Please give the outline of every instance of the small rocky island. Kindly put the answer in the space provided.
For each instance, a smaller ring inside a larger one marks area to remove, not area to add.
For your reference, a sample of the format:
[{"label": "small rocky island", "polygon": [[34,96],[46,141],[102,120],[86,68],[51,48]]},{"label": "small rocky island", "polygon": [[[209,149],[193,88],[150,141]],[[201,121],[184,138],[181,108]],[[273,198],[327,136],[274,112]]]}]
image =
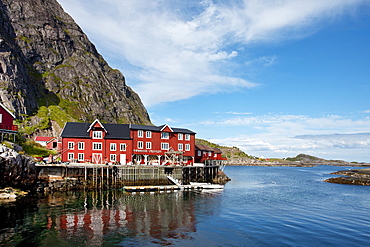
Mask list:
[{"label": "small rocky island", "polygon": [[334,183],[344,184],[359,185],[370,185],[370,168],[366,168],[362,169],[344,170],[343,170],[331,173],[331,174],[338,175],[344,175],[343,177],[339,177],[331,178],[324,180],[325,182]]}]

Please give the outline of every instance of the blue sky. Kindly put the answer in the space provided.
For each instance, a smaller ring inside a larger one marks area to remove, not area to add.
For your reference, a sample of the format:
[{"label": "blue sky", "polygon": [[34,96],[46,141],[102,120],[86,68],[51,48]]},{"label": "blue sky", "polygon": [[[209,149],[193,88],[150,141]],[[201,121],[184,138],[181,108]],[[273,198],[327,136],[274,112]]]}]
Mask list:
[{"label": "blue sky", "polygon": [[351,161],[370,162],[370,0],[282,0],[278,1],[264,0],[198,1],[166,0],[107,0],[103,1],[93,0],[57,0],[78,23],[111,66],[118,69],[125,75],[127,84],[139,94],[149,113],[154,124],[159,125],[166,123],[174,127],[185,127],[197,132],[197,137],[223,145],[239,147],[248,154],[260,157],[292,157],[302,153],[328,159],[340,159]]}]

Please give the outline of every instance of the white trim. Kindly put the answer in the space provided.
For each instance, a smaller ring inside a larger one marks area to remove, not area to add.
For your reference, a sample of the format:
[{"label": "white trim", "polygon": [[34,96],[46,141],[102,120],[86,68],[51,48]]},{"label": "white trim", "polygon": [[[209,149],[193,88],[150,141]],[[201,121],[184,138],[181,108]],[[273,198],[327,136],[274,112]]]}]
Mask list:
[{"label": "white trim", "polygon": [[[168,132],[161,132],[161,139],[169,139],[170,137],[170,133]],[[167,136],[166,137],[162,135],[166,134]]]},{"label": "white trim", "polygon": [[137,148],[139,149],[143,149],[144,147],[144,142],[142,141],[138,141],[137,144]]},{"label": "white trim", "polygon": [[[78,143],[78,150],[84,150],[85,144],[85,143],[81,141],[79,142]],[[80,146],[81,144],[81,148]]]},{"label": "white trim", "polygon": [[[78,153],[78,159],[76,160],[80,161],[84,161],[84,153]],[[81,157],[80,158],[80,156],[81,156]]]},{"label": "white trim", "polygon": [[126,151],[126,147],[127,147],[126,143],[120,143],[120,151]]},{"label": "white trim", "polygon": [[74,150],[75,143],[73,142],[68,142],[67,146],[68,144],[68,149],[70,150]]},{"label": "white trim", "polygon": [[172,128],[167,124],[163,125],[165,126],[159,131],[163,131],[167,126],[169,128],[171,132],[173,132]]},{"label": "white trim", "polygon": [[7,112],[15,119],[16,118],[14,114],[9,111],[1,102],[0,105],[6,112]]},{"label": "white trim", "polygon": [[99,123],[99,125],[103,128],[106,133],[107,131],[104,126],[105,125],[101,124],[101,123],[97,118],[89,127],[87,131],[87,132],[91,132],[90,131],[93,127],[95,124],[95,123]]},{"label": "white trim", "polygon": [[[102,142],[93,142],[92,149],[93,150],[102,150],[103,149],[103,145]],[[96,144],[98,149],[95,148],[95,146]]]}]

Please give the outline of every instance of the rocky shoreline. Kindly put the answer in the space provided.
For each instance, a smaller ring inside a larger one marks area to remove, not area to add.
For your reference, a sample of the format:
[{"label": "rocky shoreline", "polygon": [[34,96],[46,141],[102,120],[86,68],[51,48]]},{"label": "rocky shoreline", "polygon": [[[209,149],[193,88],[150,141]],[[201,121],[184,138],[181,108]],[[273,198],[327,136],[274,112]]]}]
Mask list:
[{"label": "rocky shoreline", "polygon": [[343,170],[331,173],[331,174],[336,175],[343,175],[343,177],[339,177],[331,178],[324,180],[325,182],[334,183],[344,184],[357,185],[365,185],[369,186],[370,184],[370,168],[367,168],[363,169]]}]

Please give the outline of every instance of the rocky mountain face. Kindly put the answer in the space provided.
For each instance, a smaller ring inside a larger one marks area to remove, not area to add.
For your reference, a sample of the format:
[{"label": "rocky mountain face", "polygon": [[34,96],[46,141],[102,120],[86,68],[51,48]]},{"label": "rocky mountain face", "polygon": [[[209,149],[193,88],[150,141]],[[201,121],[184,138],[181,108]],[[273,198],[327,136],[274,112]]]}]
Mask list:
[{"label": "rocky mountain face", "polygon": [[[124,77],[119,70],[112,69],[98,52],[81,29],[67,13],[62,8],[56,0],[0,0],[0,101],[20,119],[25,120],[32,114],[33,119],[29,118],[28,124],[33,121],[39,124],[43,122],[44,126],[51,128],[53,124],[63,125],[65,121],[92,121],[97,118],[104,122],[121,123],[150,124],[149,116],[139,97],[131,88],[126,85]],[[64,119],[58,119],[49,116],[65,116]]]}]

